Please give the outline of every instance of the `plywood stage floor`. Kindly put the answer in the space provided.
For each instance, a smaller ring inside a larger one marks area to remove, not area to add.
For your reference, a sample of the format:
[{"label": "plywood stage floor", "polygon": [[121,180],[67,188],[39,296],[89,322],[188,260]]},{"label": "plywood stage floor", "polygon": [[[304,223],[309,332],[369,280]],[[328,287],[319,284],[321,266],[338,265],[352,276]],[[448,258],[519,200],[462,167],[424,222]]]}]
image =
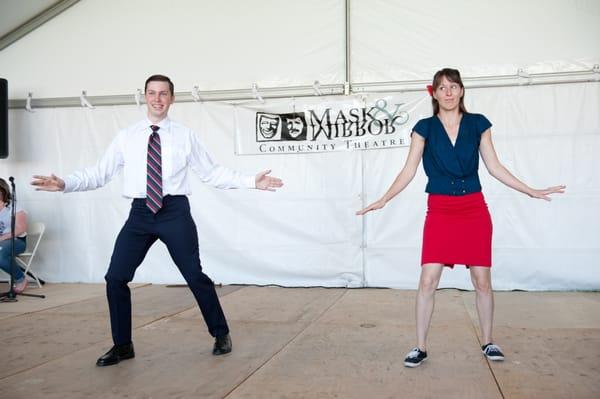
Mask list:
[{"label": "plywood stage floor", "polygon": [[413,370],[403,367],[403,357],[414,344],[414,291],[379,289],[282,288],[278,287],[234,286],[219,287],[218,291],[231,328],[234,349],[231,354],[218,357],[211,356],[212,342],[188,287],[172,287],[157,285],[133,285],[135,358],[113,366],[101,368],[95,366],[95,360],[111,346],[107,307],[103,284],[48,284],[40,289],[31,289],[27,292],[46,294],[46,299],[19,297],[18,303],[0,303],[0,398],[366,398],[600,398],[600,293],[496,292],[495,339],[505,352],[506,360],[501,363],[490,363],[481,355],[473,293],[454,290],[439,290],[429,341],[429,360],[422,366]]}]

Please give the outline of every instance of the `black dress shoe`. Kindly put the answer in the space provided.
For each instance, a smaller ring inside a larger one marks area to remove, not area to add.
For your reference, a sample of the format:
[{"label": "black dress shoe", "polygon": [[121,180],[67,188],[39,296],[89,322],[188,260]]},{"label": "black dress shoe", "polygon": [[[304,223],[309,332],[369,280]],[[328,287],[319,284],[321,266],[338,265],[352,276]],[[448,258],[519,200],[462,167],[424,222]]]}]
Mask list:
[{"label": "black dress shoe", "polygon": [[222,336],[218,336],[215,338],[215,342],[212,353],[214,355],[221,355],[229,353],[232,351],[232,344],[231,339],[229,334],[227,334]]},{"label": "black dress shoe", "polygon": [[118,363],[122,360],[133,358],[135,357],[134,348],[132,343],[128,344],[122,345],[115,345],[106,353],[98,359],[96,365],[101,367],[113,365]]}]

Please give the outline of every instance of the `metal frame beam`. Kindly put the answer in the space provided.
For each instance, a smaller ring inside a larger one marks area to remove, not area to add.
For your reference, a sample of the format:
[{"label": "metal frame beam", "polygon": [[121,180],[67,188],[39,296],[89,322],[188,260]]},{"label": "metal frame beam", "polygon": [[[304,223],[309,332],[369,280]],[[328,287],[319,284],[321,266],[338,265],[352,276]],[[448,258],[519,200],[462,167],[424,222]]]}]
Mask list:
[{"label": "metal frame beam", "polygon": [[80,0],[62,0],[48,8],[20,26],[0,38],[0,51],[9,46],[26,35],[51,19],[58,15],[78,2]]},{"label": "metal frame beam", "polygon": [[[258,91],[263,99],[298,97],[311,97],[316,95],[314,88],[311,84],[302,86],[259,88]],[[200,102],[225,101],[234,101],[255,100],[256,98],[251,89],[237,89],[231,90],[199,91]],[[57,98],[43,98],[39,99],[33,98],[31,102],[32,108],[81,107],[80,97],[59,97]],[[86,96],[89,102],[95,106],[126,105],[135,104],[135,97],[133,93],[126,95]],[[323,84],[318,87],[323,95],[344,95],[344,84]],[[176,102],[192,102],[196,101],[192,96],[191,92],[175,92]],[[26,99],[14,99],[8,101],[9,109],[24,108],[26,103]]]},{"label": "metal frame beam", "polygon": [[[573,83],[594,82],[600,82],[600,65],[596,64],[592,69],[586,70],[564,72],[542,73],[535,73],[527,74],[522,71],[513,75],[505,75],[470,77],[463,77],[463,82],[466,88],[483,88],[506,87]],[[427,85],[431,84],[431,80],[411,80],[409,81],[398,81],[378,82],[356,83],[352,83],[352,90],[353,94],[375,92],[405,92],[424,91]]]}]

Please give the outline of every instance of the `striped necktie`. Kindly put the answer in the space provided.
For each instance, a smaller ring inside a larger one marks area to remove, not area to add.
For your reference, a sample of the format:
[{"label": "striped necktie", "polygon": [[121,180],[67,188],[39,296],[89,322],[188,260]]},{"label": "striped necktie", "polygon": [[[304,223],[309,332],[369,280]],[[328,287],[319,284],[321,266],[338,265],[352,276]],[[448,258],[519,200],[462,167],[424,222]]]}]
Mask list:
[{"label": "striped necktie", "polygon": [[147,165],[147,176],[146,199],[146,206],[155,214],[159,211],[162,206],[163,191],[162,190],[162,173],[161,146],[160,137],[158,133],[160,127],[155,125],[151,125],[152,133],[149,138],[148,144]]}]

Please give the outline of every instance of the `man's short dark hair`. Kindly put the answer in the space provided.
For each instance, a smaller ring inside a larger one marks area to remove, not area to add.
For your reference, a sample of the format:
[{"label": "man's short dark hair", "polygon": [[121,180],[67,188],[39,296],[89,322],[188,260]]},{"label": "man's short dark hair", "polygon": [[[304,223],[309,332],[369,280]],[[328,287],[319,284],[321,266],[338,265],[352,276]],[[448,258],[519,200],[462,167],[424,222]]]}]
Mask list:
[{"label": "man's short dark hair", "polygon": [[144,92],[145,90],[146,92],[148,83],[152,81],[157,81],[168,82],[171,95],[174,96],[174,86],[172,82],[169,77],[168,77],[164,75],[157,74],[159,75],[153,75],[148,78],[145,83]]}]

